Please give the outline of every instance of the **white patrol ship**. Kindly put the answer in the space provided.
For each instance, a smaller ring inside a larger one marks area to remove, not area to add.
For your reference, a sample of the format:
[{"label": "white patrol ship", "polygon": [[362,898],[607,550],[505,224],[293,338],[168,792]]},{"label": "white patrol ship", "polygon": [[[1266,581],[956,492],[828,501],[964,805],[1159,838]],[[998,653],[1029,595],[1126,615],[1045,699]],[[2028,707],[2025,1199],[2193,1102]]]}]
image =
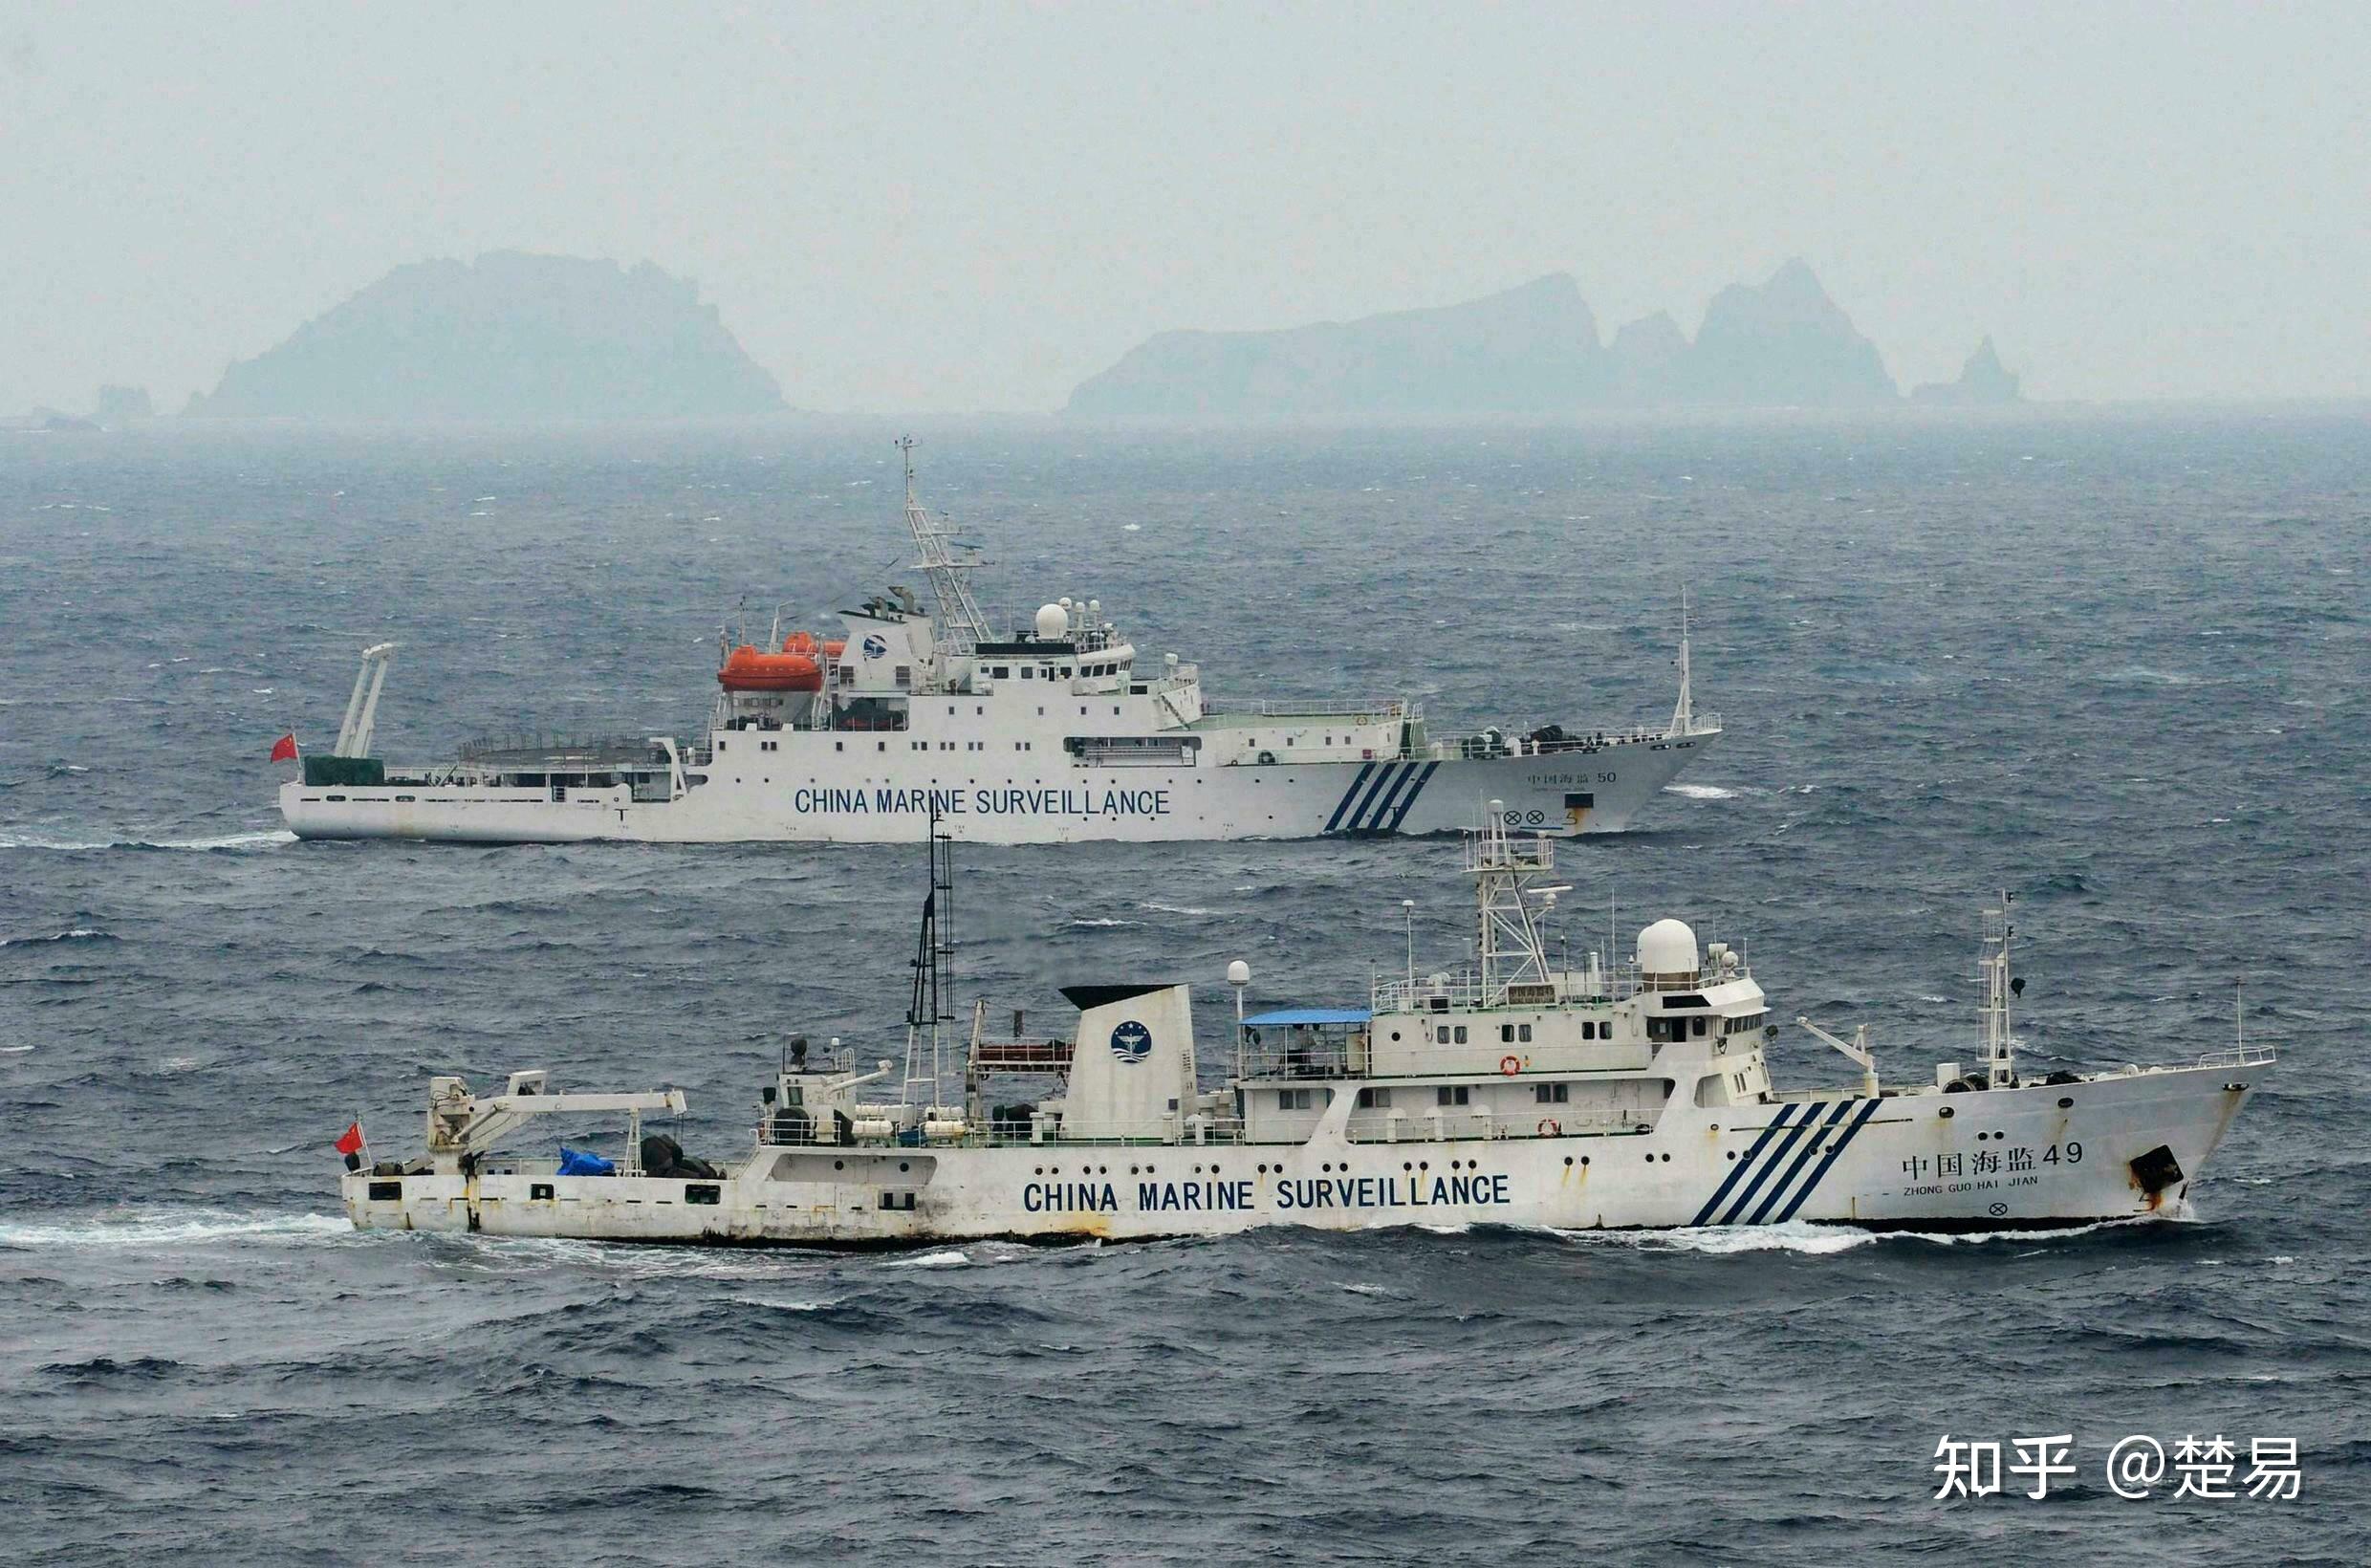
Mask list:
[{"label": "white patrol ship", "polygon": [[914,841],[936,812],[956,838],[992,843],[1280,838],[1443,833],[1470,823],[1481,798],[1501,796],[1517,826],[1561,834],[1619,830],[1720,735],[1717,719],[1693,712],[1683,619],[1679,702],[1663,727],[1432,736],[1418,704],[1400,698],[1332,702],[1223,700],[1207,695],[1196,664],[1143,659],[1094,599],[1059,599],[1010,638],[990,635],[965,579],[981,563],[916,501],[909,441],[904,512],[937,604],[930,614],[903,587],[842,613],[844,637],[772,628],[763,644],[725,640],[714,708],[702,743],[632,736],[572,744],[472,743],[456,762],[392,767],[370,755],[377,708],[396,643],[367,649],[333,754],[298,757],[299,774],[279,791],[286,824],[302,838],[499,841]]},{"label": "white patrol ship", "polygon": [[[1546,838],[1515,838],[1497,802],[1466,853],[1478,888],[1478,962],[1465,971],[1405,974],[1376,985],[1365,1009],[1295,1008],[1242,1016],[1246,966],[1231,966],[1239,1026],[1222,1087],[1205,1089],[1186,985],[1077,985],[1063,993],[1080,1012],[1071,1038],[989,1037],[980,1007],[965,1040],[939,1008],[951,953],[936,917],[946,890],[937,837],[903,1065],[792,1041],[762,1100],[753,1143],[719,1166],[686,1159],[670,1138],[642,1135],[642,1115],[684,1111],[683,1093],[558,1094],[540,1071],[514,1073],[500,1093],[480,1098],[454,1076],[430,1080],[425,1156],[398,1164],[350,1154],[342,1197],[357,1228],[674,1243],[870,1245],[991,1237],[1130,1239],[1229,1233],[1277,1223],[1330,1229],[1482,1222],[1568,1229],[1829,1223],[1876,1229],[1991,1231],[2156,1215],[2179,1206],[2273,1054],[2244,1043],[2176,1064],[2021,1077],[2011,1024],[2009,901],[1986,912],[1982,1027],[1975,1066],[1941,1063],[1925,1082],[1882,1084],[1864,1026],[1850,1041],[1797,1019],[1860,1068],[1850,1087],[1778,1088],[1767,1070],[1770,1005],[1739,952],[1664,918],[1640,932],[1632,965],[1554,966],[1540,926],[1559,888],[1530,886],[1554,864]],[[631,1118],[619,1157],[498,1154],[500,1141],[558,1114]]]}]

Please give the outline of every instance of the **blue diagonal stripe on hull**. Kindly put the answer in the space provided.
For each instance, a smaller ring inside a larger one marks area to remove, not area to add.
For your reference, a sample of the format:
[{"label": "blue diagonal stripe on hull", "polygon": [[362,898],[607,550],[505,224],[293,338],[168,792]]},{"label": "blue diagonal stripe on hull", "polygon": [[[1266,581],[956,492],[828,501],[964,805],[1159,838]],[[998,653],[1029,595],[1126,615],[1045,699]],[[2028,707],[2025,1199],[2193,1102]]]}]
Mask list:
[{"label": "blue diagonal stripe on hull", "polygon": [[1845,1129],[1842,1135],[1831,1144],[1824,1158],[1778,1217],[1779,1224],[1792,1219],[1850,1143],[1873,1117],[1881,1102],[1875,1098],[1866,1100],[1863,1108]]},{"label": "blue diagonal stripe on hull", "polygon": [[1397,833],[1416,800],[1441,764],[1436,761],[1425,764],[1415,779],[1413,786],[1402,799],[1385,831]]},{"label": "blue diagonal stripe on hull", "polygon": [[1386,832],[1396,800],[1406,787],[1414,781],[1421,770],[1417,764],[1409,763],[1382,793],[1365,825],[1370,832]]},{"label": "blue diagonal stripe on hull", "polygon": [[1765,1148],[1789,1122],[1796,1106],[1791,1102],[1781,1106],[1775,1119],[1766,1125],[1760,1136],[1729,1172],[1727,1178],[1690,1223],[1695,1226],[1705,1225],[1737,1183],[1744,1179]]},{"label": "blue diagonal stripe on hull", "polygon": [[1776,1186],[1773,1187],[1748,1221],[1758,1225],[1764,1222],[1820,1147],[1822,1140],[1835,1132],[1852,1111],[1854,1100],[1848,1099],[1838,1102],[1812,1139],[1805,1141]]},{"label": "blue diagonal stripe on hull", "polygon": [[1784,1129],[1777,1142],[1753,1173],[1742,1191],[1721,1215],[1716,1223],[1734,1224],[1773,1172],[1783,1163],[1809,1126],[1816,1109],[1806,1104],[1803,1115]]},{"label": "blue diagonal stripe on hull", "polygon": [[1397,775],[1397,765],[1392,763],[1379,764],[1379,770],[1373,782],[1352,810],[1344,825],[1344,832],[1357,833],[1361,831],[1367,812],[1387,784]]},{"label": "blue diagonal stripe on hull", "polygon": [[1333,833],[1340,823],[1352,800],[1376,768],[1376,763],[1369,762],[1364,764],[1346,790],[1322,831]]}]

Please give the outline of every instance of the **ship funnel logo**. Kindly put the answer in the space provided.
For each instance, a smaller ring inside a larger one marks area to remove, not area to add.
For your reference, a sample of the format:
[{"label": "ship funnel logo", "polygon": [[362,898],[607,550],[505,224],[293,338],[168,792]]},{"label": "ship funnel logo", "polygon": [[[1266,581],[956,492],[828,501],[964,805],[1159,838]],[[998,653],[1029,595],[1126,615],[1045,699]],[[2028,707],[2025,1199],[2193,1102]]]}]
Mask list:
[{"label": "ship funnel logo", "polygon": [[1110,1044],[1115,1056],[1124,1064],[1142,1063],[1150,1054],[1153,1044],[1152,1034],[1146,1026],[1137,1020],[1126,1020],[1118,1025],[1110,1034]]},{"label": "ship funnel logo", "polygon": [[884,640],[877,635],[868,635],[862,639],[861,649],[867,659],[878,659],[886,655],[888,648]]}]

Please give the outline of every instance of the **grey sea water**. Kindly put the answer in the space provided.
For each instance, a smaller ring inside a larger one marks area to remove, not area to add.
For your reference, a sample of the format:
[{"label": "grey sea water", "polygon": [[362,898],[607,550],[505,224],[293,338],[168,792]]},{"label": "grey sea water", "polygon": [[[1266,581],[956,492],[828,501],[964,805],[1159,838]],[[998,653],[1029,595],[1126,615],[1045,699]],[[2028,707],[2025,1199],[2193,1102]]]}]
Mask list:
[{"label": "grey sea water", "polygon": [[[0,446],[0,1557],[13,1560],[1829,1562],[1844,1552],[1981,1562],[2360,1562],[2371,1557],[2365,903],[2371,881],[2371,430],[2359,416],[2167,417],[1142,438],[984,425],[924,430],[924,486],[1000,563],[982,586],[1001,616],[1071,592],[1235,693],[1413,691],[1440,723],[1631,720],[1668,711],[1681,588],[1694,597],[1699,706],[1726,714],[1727,743],[1629,835],[1568,849],[1574,947],[1670,913],[1750,948],[1779,1014],[1875,1024],[1881,1056],[1906,1077],[1972,1052],[1976,908],[1992,888],[2016,892],[2032,1059],[2097,1067],[2224,1046],[2243,976],[2249,1033],[2284,1055],[2181,1223],[1952,1242],[1791,1230],[1639,1236],[1420,1229],[1063,1251],[979,1245],[887,1255],[695,1252],[353,1234],[336,1207],[333,1137],[359,1113],[382,1152],[411,1145],[425,1075],[542,1065],[579,1086],[683,1084],[694,1153],[733,1149],[786,1033],[892,1044],[921,881],[911,851],[856,848],[477,848],[294,844],[277,831],[266,749],[285,729],[325,746],[364,642],[405,642],[381,714],[381,751],[423,759],[500,728],[686,733],[706,706],[717,624],[737,611],[806,622],[903,573],[889,428],[392,436],[287,431],[23,437]],[[1205,1042],[1222,1039],[1227,961],[1251,961],[1253,1001],[1350,1000],[1399,952],[1402,898],[1420,903],[1419,944],[1456,956],[1463,896],[1449,841],[962,850],[966,987],[1052,1020],[1061,983],[1157,976],[1202,980]],[[2129,1434],[2298,1445],[2298,1498],[2117,1497],[2103,1460]],[[2072,1434],[2078,1471],[2045,1497],[1935,1501],[1938,1440]],[[1780,1074],[1838,1079],[1843,1061],[1790,1034]]]}]

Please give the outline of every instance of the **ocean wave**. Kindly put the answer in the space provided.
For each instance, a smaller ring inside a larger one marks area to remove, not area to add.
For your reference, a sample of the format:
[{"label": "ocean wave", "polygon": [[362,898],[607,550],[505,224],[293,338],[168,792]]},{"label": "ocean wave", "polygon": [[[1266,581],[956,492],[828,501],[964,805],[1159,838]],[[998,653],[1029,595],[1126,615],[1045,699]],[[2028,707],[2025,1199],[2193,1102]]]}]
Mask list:
[{"label": "ocean wave", "polygon": [[946,1268],[968,1266],[973,1261],[968,1254],[959,1250],[944,1250],[908,1257],[893,1259],[883,1266],[893,1268]]},{"label": "ocean wave", "polygon": [[1686,783],[1677,783],[1664,786],[1663,792],[1695,799],[1729,799],[1738,797],[1735,790],[1716,786]]},{"label": "ocean wave", "polygon": [[0,947],[71,942],[98,941],[116,942],[120,940],[113,933],[95,927],[75,927],[67,930],[44,936],[11,938],[0,938]]},{"label": "ocean wave", "polygon": [[232,851],[273,847],[298,842],[296,835],[284,829],[248,832],[199,838],[176,840],[139,839],[76,840],[0,834],[0,849],[26,849],[65,853],[76,853],[108,850]]},{"label": "ocean wave", "polygon": [[1144,909],[1192,917],[1212,916],[1216,911],[1204,907],[1169,904],[1146,900],[1139,906]]},{"label": "ocean wave", "polygon": [[1791,1221],[1783,1224],[1763,1226],[1724,1226],[1655,1230],[1557,1230],[1554,1232],[1569,1240],[1661,1252],[1682,1252],[1716,1255],[1779,1251],[1814,1255],[1836,1253],[1873,1244],[1881,1238],[1871,1232]]},{"label": "ocean wave", "polygon": [[54,1217],[47,1220],[0,1222],[0,1249],[104,1248],[134,1250],[177,1247],[219,1241],[294,1241],[357,1234],[344,1216],[316,1213],[240,1213],[219,1209],[188,1209],[117,1213],[96,1218]]}]

